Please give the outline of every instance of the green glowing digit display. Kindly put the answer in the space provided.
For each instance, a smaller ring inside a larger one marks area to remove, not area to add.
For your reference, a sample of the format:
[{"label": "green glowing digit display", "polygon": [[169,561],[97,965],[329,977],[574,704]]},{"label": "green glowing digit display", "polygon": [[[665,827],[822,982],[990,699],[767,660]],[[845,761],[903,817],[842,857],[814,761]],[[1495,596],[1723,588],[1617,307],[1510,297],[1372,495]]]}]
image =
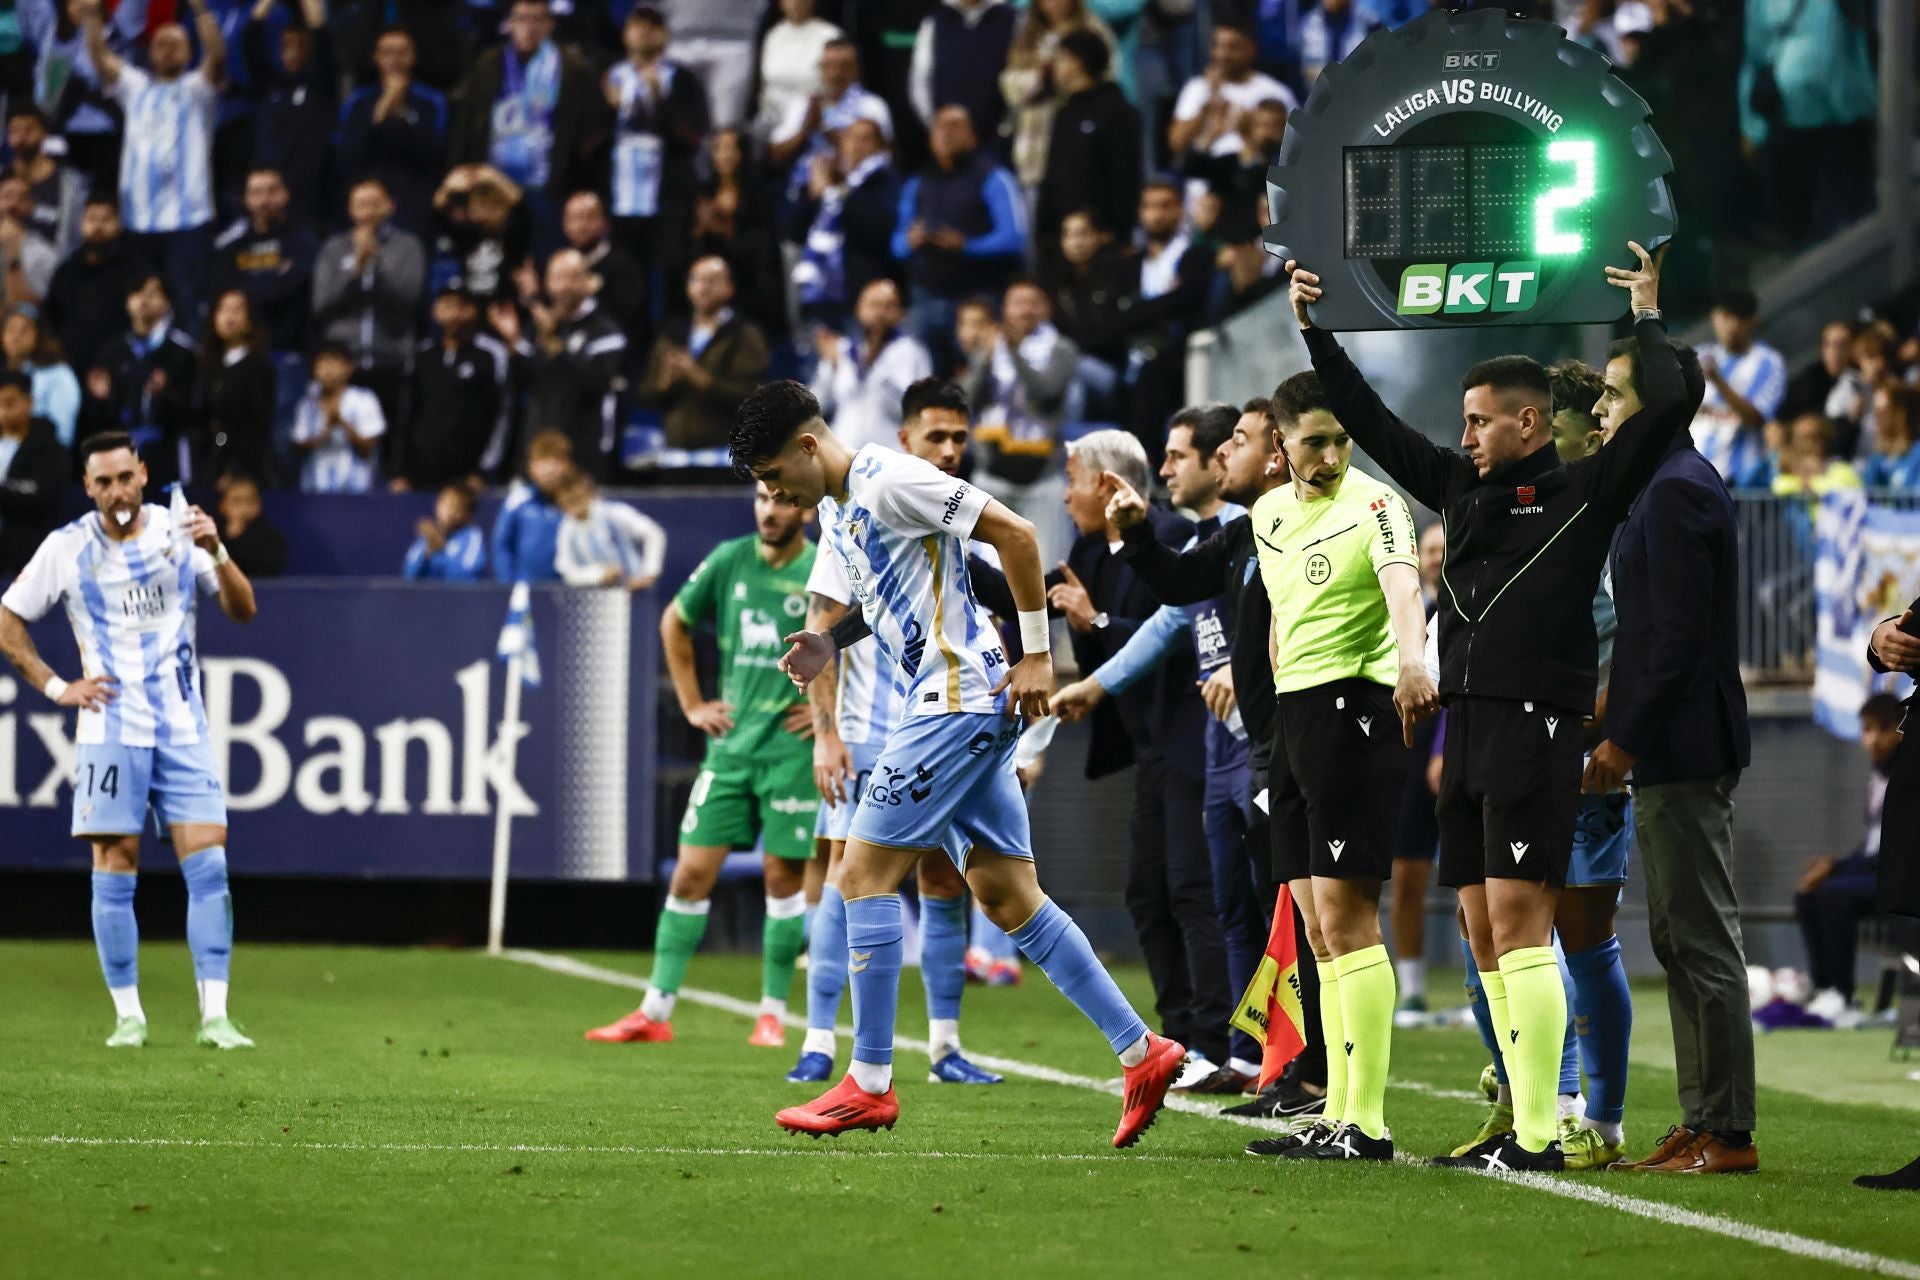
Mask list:
[{"label": "green glowing digit display", "polygon": [[1572,171],[1571,181],[1544,191],[1536,198],[1534,206],[1535,252],[1539,257],[1564,256],[1582,253],[1587,248],[1585,236],[1576,231],[1563,230],[1556,224],[1561,211],[1578,211],[1596,195],[1595,143],[1587,139],[1558,139],[1549,143],[1546,152],[1548,164],[1569,166]]}]

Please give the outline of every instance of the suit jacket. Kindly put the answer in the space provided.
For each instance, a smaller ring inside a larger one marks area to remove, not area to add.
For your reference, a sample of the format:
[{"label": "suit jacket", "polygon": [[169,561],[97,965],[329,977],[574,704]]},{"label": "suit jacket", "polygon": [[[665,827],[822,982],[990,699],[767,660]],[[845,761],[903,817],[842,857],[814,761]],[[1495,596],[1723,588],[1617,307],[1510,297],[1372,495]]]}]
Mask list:
[{"label": "suit jacket", "polygon": [[[1906,733],[1896,748],[1888,772],[1888,784],[1882,813],[1877,910],[1920,917],[1920,722],[1914,721],[1912,713],[1920,692],[1907,699]],[[1874,670],[1883,672],[1887,669],[1869,645],[1868,662]],[[1903,629],[1910,634],[1920,633],[1920,623],[1911,622]],[[1920,598],[1908,607],[1920,619]]]},{"label": "suit jacket", "polygon": [[51,424],[44,419],[34,418],[0,484],[0,580],[12,577],[25,566],[46,536],[59,525],[59,507],[68,487],[69,466],[66,449],[59,443]]},{"label": "suit jacket", "polygon": [[688,349],[690,326],[684,316],[670,320],[653,346],[637,392],[640,405],[660,411],[668,444],[673,448],[695,449],[726,445],[734,414],[751,390],[766,378],[771,353],[765,336],[755,323],[736,314],[719,327],[696,361],[714,379],[711,386],[699,390],[682,381],[662,390],[659,385],[660,363],[670,349]]},{"label": "suit jacket", "polygon": [[[1198,667],[1190,646],[1177,646],[1174,652],[1149,676],[1122,693],[1104,700],[1094,713],[1086,773],[1091,780],[1127,768],[1138,755],[1156,751],[1176,770],[1193,777],[1204,777],[1206,759],[1204,737],[1206,713],[1197,690]],[[1085,586],[1096,610],[1109,614],[1109,626],[1086,633],[1070,632],[1072,649],[1081,671],[1089,673],[1115,654],[1160,605],[1125,557],[1109,551],[1104,531],[1078,537],[1068,554],[1068,565]],[[1169,510],[1155,505],[1148,514],[1156,539],[1177,551],[1193,537],[1194,524]]]},{"label": "suit jacket", "polygon": [[1605,736],[1636,758],[1632,778],[1639,785],[1712,778],[1750,763],[1750,738],[1744,691],[1739,672],[1736,628],[1739,567],[1735,515],[1724,481],[1682,431],[1627,515],[1615,544],[1612,583],[1618,621],[1605,717]]}]

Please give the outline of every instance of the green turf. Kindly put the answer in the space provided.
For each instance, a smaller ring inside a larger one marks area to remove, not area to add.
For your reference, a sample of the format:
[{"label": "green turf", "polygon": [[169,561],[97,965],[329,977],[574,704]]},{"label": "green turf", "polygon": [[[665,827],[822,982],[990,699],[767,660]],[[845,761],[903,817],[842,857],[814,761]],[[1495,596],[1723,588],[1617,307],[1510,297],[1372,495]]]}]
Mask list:
[{"label": "green turf", "polygon": [[[1467,1175],[1409,1167],[1353,1169],[1278,1165],[1239,1155],[1250,1128],[1167,1113],[1134,1153],[1109,1150],[1118,1101],[1087,1089],[1017,1080],[991,1090],[925,1086],[922,1061],[902,1054],[899,1129],[816,1144],[777,1132],[770,1113],[809,1094],[780,1080],[795,1051],[748,1049],[744,1018],[683,1004],[673,1046],[588,1046],[579,1032],[630,1008],[635,992],[460,952],[241,947],[233,1008],[262,1048],[248,1055],[193,1048],[190,969],[183,947],[151,944],[142,951],[151,1046],[114,1054],[99,1046],[112,1021],[90,948],[77,944],[0,944],[0,1275],[14,1277],[740,1276],[1121,1276],[1173,1268],[1192,1275],[1419,1276],[1697,1275],[1704,1265],[1743,1275],[1843,1274],[1836,1266]],[[1761,1177],[1696,1181],[1599,1175],[1593,1185],[1906,1261],[1920,1263],[1920,1200],[1854,1191],[1851,1175],[1904,1163],[1920,1144],[1913,1111],[1829,1101],[1767,1087],[1762,1092]],[[970,1048],[1103,1079],[1118,1074],[1099,1037],[1042,981],[968,994],[966,1030]],[[1447,1090],[1471,1088],[1483,1055],[1470,1031],[1417,1031],[1396,1037],[1394,1078]],[[1472,1132],[1475,1107],[1401,1087],[1389,1096],[1389,1117],[1403,1150],[1429,1154]],[[1636,1063],[1628,1121],[1634,1147],[1646,1145],[1670,1117],[1672,1075]],[[758,960],[701,955],[689,982],[749,999],[756,993]],[[1793,1070],[1813,1073],[1885,1047],[1879,1038],[1843,1037],[1796,1045]],[[902,1034],[924,1032],[919,990],[910,974],[903,986]],[[645,956],[581,956],[626,972],[645,973]],[[1135,998],[1145,995],[1138,971],[1121,975]]]}]

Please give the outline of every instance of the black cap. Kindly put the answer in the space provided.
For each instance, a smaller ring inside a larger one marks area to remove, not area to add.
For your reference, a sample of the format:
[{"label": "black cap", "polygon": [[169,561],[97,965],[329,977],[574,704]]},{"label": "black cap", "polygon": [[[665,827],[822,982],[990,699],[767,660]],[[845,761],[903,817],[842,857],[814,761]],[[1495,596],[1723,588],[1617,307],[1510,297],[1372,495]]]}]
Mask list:
[{"label": "black cap", "polygon": [[448,295],[458,296],[478,306],[478,299],[461,276],[455,275],[444,280],[434,294],[435,298]]}]

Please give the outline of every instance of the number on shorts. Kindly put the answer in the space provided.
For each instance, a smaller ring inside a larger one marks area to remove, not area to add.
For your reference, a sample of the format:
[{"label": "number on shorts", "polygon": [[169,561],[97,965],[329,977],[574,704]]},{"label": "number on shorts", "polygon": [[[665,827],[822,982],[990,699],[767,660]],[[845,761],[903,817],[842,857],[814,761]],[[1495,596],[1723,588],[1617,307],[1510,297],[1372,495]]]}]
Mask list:
[{"label": "number on shorts", "polygon": [[712,771],[701,771],[696,777],[689,798],[689,806],[696,807],[704,804],[710,791],[714,777]]},{"label": "number on shorts", "polygon": [[87,766],[87,792],[89,796],[99,793],[104,793],[110,798],[117,799],[118,779],[118,765],[109,765],[105,771],[96,777],[96,766],[90,762]]}]

